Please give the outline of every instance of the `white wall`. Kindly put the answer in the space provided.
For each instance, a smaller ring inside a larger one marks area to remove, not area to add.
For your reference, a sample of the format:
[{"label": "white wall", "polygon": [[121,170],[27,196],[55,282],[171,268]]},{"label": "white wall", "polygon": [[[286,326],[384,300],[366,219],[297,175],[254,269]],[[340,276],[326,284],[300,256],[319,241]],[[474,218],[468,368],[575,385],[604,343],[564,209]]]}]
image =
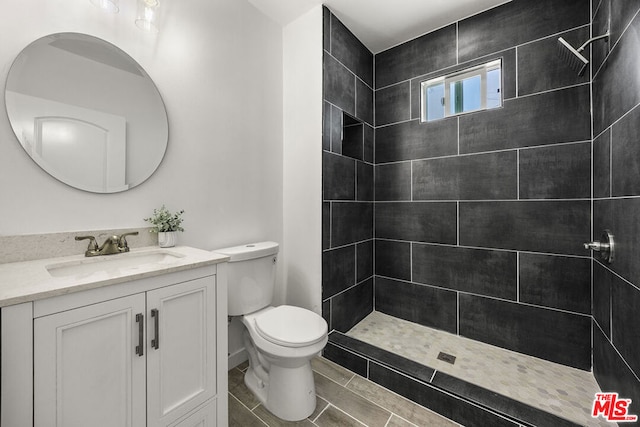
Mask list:
[{"label": "white wall", "polygon": [[[26,45],[45,35],[58,32],[80,32],[100,37],[129,53],[152,76],[167,106],[169,122],[169,145],[165,158],[156,173],[145,183],[127,192],[105,195],[84,192],[62,184],[45,173],[28,157],[14,136],[6,116],[4,102],[0,102],[0,236],[71,231],[148,227],[142,219],[163,203],[172,210],[185,209],[185,231],[179,243],[210,250],[263,239],[282,242],[276,303],[288,302],[320,312],[321,290],[321,200],[322,14],[320,6],[283,29],[242,0],[164,0],[159,35],[147,35],[134,26],[135,0],[120,0],[120,13],[111,16],[92,6],[88,0],[3,0],[4,13],[0,17],[0,81],[4,82],[13,60]],[[240,327],[230,328],[230,351],[241,349]],[[283,122],[286,129],[286,147],[283,151]],[[283,87],[288,100],[283,115]],[[128,241],[135,248],[135,236]]]},{"label": "white wall", "polygon": [[323,39],[322,6],[316,6],[307,13],[286,26],[283,31],[284,71],[284,230],[286,299],[289,304],[301,306],[321,314],[322,186],[322,71]]},{"label": "white wall", "polygon": [[[283,162],[282,137],[282,29],[243,0],[167,0],[163,1],[159,35],[153,36],[142,32],[134,25],[136,0],[120,0],[120,13],[112,15],[96,8],[87,0],[3,0],[3,12],[0,17],[0,81],[4,82],[11,64],[22,48],[41,36],[57,32],[81,32],[99,37],[120,47],[142,65],[154,80],[165,101],[169,119],[169,146],[163,162],[156,173],[145,183],[127,192],[108,195],[87,193],[67,186],[50,177],[29,158],[15,138],[7,119],[4,102],[0,102],[0,235],[47,233],[65,231],[148,227],[142,219],[163,203],[173,210],[185,209],[185,232],[180,237],[180,243],[207,249],[266,239],[282,241]],[[135,236],[129,243],[135,247]]]}]

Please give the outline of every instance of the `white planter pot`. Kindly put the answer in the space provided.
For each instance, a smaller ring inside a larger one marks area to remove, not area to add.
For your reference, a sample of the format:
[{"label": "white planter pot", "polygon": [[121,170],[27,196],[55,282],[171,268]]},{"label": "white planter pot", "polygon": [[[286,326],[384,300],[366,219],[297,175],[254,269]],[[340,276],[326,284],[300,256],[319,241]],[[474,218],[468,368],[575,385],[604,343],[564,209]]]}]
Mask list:
[{"label": "white planter pot", "polygon": [[158,232],[158,243],[161,248],[175,247],[177,240],[177,232],[173,231],[174,232]]}]

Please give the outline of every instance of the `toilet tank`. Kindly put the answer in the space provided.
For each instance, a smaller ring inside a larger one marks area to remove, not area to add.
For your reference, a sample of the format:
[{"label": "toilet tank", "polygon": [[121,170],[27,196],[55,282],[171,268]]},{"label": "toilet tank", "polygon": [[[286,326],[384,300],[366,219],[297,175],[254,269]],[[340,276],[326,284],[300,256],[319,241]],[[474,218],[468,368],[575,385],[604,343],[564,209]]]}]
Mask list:
[{"label": "toilet tank", "polygon": [[214,250],[214,252],[229,256],[227,280],[228,286],[228,315],[242,315],[251,313],[271,305],[274,293],[277,255],[280,246],[274,242],[261,242]]}]

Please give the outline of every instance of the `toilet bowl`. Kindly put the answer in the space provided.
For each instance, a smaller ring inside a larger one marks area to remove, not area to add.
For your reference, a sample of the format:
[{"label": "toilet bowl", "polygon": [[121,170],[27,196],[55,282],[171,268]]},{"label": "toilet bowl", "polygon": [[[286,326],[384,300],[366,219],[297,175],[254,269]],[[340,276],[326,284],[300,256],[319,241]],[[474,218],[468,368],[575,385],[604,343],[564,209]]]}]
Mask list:
[{"label": "toilet bowl", "polygon": [[310,311],[296,307],[283,305],[276,307],[269,307],[242,317],[242,322],[246,327],[244,339],[245,347],[249,356],[250,365],[245,375],[245,383],[267,409],[280,418],[290,421],[296,421],[308,417],[316,407],[315,386],[310,361],[315,356],[324,348],[327,342],[327,325],[323,318]]},{"label": "toilet bowl", "polygon": [[315,409],[316,403],[315,386],[310,362],[325,346],[328,340],[328,325],[322,317],[314,312],[303,308],[288,305],[272,306],[278,248],[278,244],[273,242],[263,242],[216,250],[215,252],[230,256],[228,272],[228,300],[229,316],[240,316],[244,327],[243,340],[249,359],[249,366],[244,377],[245,383],[267,410],[283,420],[297,421],[307,418]]}]

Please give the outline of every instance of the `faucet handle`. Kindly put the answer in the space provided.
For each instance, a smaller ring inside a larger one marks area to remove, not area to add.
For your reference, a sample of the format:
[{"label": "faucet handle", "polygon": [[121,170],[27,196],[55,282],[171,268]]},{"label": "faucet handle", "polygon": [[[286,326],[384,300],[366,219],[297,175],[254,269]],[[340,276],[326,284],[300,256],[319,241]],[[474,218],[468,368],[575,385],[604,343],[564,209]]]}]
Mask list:
[{"label": "faucet handle", "polygon": [[94,236],[75,236],[75,240],[77,241],[86,240],[90,240],[89,243],[87,250],[85,254],[86,256],[90,256],[88,254],[93,251],[98,251],[98,245],[96,240]]},{"label": "faucet handle", "polygon": [[137,231],[133,232],[124,233],[119,236],[118,242],[118,246],[121,251],[128,252],[129,250],[128,244],[126,238],[126,236],[133,235],[137,235],[140,233]]}]

